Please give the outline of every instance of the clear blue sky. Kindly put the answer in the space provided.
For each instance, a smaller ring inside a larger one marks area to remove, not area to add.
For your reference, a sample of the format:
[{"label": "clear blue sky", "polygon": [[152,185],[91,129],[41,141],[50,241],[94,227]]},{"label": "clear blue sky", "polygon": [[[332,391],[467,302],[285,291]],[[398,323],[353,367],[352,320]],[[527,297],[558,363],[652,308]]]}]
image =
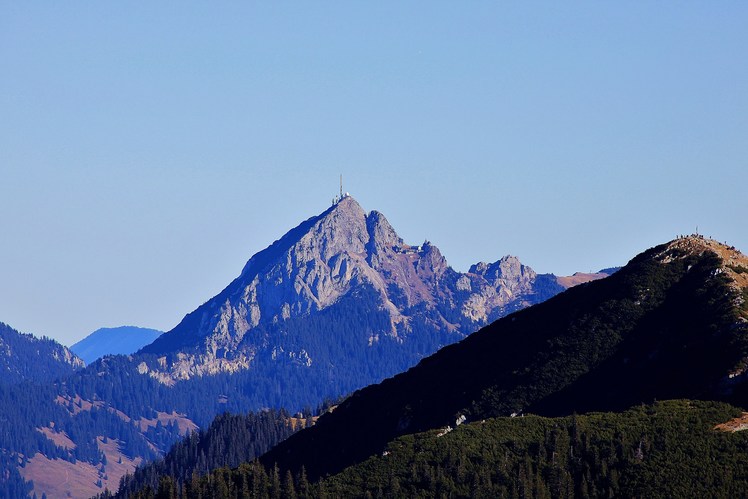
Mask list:
[{"label": "clear blue sky", "polygon": [[434,242],[457,270],[512,253],[538,271],[566,274],[626,263],[635,253],[694,229],[748,250],[748,2],[19,2],[0,0],[0,320],[18,329],[71,344],[98,327],[128,324],[167,329],[237,276],[247,259],[301,221],[324,210],[337,190],[341,172],[347,188],[366,210],[381,210],[408,243]]}]

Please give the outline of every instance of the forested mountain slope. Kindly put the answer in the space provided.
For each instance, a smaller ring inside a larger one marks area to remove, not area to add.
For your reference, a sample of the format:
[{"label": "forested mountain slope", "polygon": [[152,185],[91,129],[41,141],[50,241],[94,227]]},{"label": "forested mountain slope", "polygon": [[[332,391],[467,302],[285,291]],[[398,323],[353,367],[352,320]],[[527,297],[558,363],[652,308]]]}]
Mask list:
[{"label": "forested mountain slope", "polygon": [[458,343],[445,348],[403,374],[358,391],[310,429],[295,435],[262,457],[262,463],[298,472],[303,466],[311,479],[336,472],[383,451],[387,443],[400,435],[453,425],[461,415],[472,421],[527,412],[554,416],[575,412],[620,410],[642,402],[674,398],[721,400],[746,405],[746,393],[748,258],[733,249],[695,235],[649,249],[609,278],[575,287],[541,304],[505,317]]},{"label": "forested mountain slope", "polygon": [[209,471],[223,467],[236,467],[245,462],[250,462],[298,430],[312,425],[315,418],[309,413],[298,418],[292,417],[284,410],[270,410],[244,415],[233,415],[226,413],[217,417],[206,430],[191,433],[187,438],[175,444],[163,458],[139,468],[132,474],[124,478],[117,492],[117,497],[126,497],[146,487],[157,488],[162,477],[169,476],[180,486],[192,482]]},{"label": "forested mountain slope", "polygon": [[57,378],[70,374],[83,367],[84,362],[64,346],[49,338],[38,338],[32,335],[21,333],[0,321],[0,384],[14,384],[26,381],[37,383],[50,382]]},{"label": "forested mountain slope", "polygon": [[428,498],[434,497],[521,498],[670,497],[744,497],[748,486],[748,432],[728,430],[747,416],[738,408],[719,402],[676,400],[635,407],[622,413],[608,412],[552,418],[534,416],[493,418],[462,425],[447,433],[437,430],[400,437],[387,446],[385,451],[339,473],[319,481],[310,479],[303,469],[295,474],[265,468],[257,462],[244,464],[233,470],[224,468],[180,488],[169,478],[164,478],[157,489],[143,490],[130,497],[137,499],[156,497],[192,498],[197,497],[241,498],[302,497],[312,498],[345,497]]}]

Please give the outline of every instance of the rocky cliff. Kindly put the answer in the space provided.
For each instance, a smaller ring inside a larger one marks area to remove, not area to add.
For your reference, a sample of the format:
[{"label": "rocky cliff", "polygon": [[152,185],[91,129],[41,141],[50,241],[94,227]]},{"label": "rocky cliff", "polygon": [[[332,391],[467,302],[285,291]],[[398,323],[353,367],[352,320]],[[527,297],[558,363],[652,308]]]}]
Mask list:
[{"label": "rocky cliff", "polygon": [[381,341],[407,343],[413,335],[441,334],[438,341],[414,353],[414,360],[430,353],[445,343],[456,341],[491,321],[510,312],[544,300],[563,289],[552,276],[541,276],[510,255],[494,263],[474,264],[466,274],[451,268],[437,247],[427,242],[419,246],[406,245],[381,212],[366,213],[353,197],[347,196],[320,215],[304,222],[248,261],[241,273],[225,290],[190,314],[175,328],[141,351],[162,356],[158,366],[146,365],[141,370],[168,382],[195,376],[249,368],[262,351],[292,356],[303,363],[316,362],[310,351],[287,336],[274,336],[268,331],[288,321],[343,307],[343,298],[365,290],[375,314],[384,314],[387,323],[369,331],[360,341],[369,346]]}]

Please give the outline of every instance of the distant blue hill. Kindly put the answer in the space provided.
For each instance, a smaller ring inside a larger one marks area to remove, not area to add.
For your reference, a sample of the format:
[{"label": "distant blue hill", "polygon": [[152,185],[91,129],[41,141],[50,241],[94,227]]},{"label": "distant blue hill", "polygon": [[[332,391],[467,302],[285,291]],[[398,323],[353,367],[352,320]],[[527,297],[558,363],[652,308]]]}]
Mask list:
[{"label": "distant blue hill", "polygon": [[149,344],[162,334],[162,331],[132,326],[122,326],[114,328],[100,328],[70,347],[70,350],[84,360],[87,365],[106,355],[117,354],[130,354]]}]

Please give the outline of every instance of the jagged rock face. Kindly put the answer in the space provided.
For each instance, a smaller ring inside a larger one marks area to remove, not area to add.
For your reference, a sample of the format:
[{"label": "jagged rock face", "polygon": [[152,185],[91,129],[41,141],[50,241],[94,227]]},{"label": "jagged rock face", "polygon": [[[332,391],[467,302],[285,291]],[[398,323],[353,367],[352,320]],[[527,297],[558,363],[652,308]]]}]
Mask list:
[{"label": "jagged rock face", "polygon": [[493,315],[493,311],[515,301],[520,301],[521,306],[528,306],[532,302],[522,298],[533,294],[537,274],[530,268],[522,264],[516,256],[506,256],[491,264],[481,262],[472,266],[468,274],[475,276],[471,284],[471,290],[477,286],[480,291],[471,295],[463,306],[463,313],[478,321],[486,324]]},{"label": "jagged rock face", "polygon": [[533,282],[537,275],[532,269],[522,264],[516,256],[506,256],[492,264],[481,262],[472,266],[470,272],[481,276],[494,286],[503,286],[516,291],[527,288]]},{"label": "jagged rock face", "polygon": [[491,264],[481,263],[473,266],[468,273],[462,274],[452,270],[438,248],[427,242],[417,247],[405,244],[382,214],[376,211],[367,214],[352,197],[345,197],[324,213],[305,222],[265,250],[251,258],[239,277],[220,294],[191,314],[178,326],[143,351],[154,353],[168,353],[177,334],[192,338],[200,348],[190,349],[187,342],[180,343],[181,354],[171,360],[172,375],[177,379],[248,367],[259,350],[284,347],[265,337],[252,338],[252,331],[263,325],[274,324],[316,313],[338,304],[340,299],[355,290],[365,287],[374,291],[378,297],[378,308],[389,315],[389,327],[370,336],[369,343],[383,337],[397,338],[399,342],[407,338],[414,320],[430,324],[436,329],[453,333],[459,339],[512,309],[523,307],[547,297],[534,295],[534,283],[538,275],[511,255]]},{"label": "jagged rock face", "polygon": [[85,365],[84,361],[78,357],[71,351],[66,347],[63,346],[53,353],[53,358],[70,366],[74,369],[79,369],[84,367]]}]

